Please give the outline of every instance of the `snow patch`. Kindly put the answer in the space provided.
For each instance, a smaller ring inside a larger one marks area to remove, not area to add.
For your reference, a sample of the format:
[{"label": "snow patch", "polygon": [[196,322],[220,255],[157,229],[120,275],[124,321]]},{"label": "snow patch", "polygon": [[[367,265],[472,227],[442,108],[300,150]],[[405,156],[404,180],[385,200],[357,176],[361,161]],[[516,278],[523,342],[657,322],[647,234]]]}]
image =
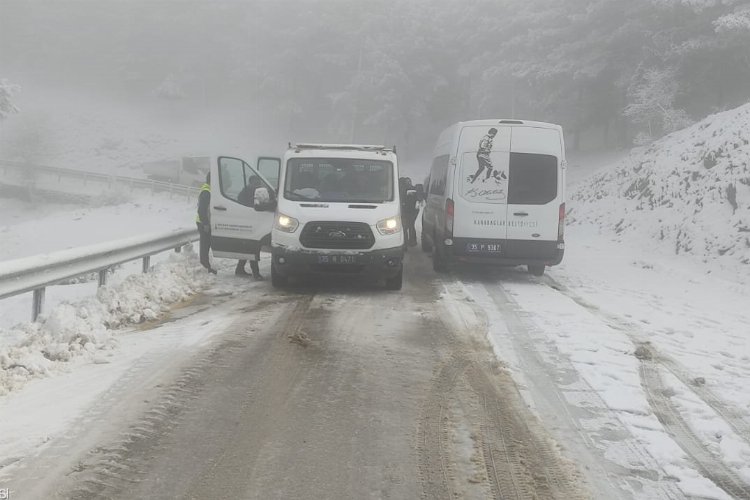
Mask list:
[{"label": "snow patch", "polygon": [[96,363],[102,352],[113,348],[116,344],[115,332],[117,328],[156,319],[164,314],[170,305],[184,300],[210,285],[215,279],[206,273],[200,265],[195,254],[189,250],[180,254],[171,254],[167,260],[154,266],[149,274],[132,274],[119,284],[100,288],[96,296],[75,302],[63,302],[52,309],[37,322],[20,324],[6,330],[0,329],[0,341],[6,338],[15,339],[14,343],[7,345],[0,344],[0,396],[21,387],[30,379],[44,376],[59,370],[65,370],[65,364],[77,358],[84,358]]}]

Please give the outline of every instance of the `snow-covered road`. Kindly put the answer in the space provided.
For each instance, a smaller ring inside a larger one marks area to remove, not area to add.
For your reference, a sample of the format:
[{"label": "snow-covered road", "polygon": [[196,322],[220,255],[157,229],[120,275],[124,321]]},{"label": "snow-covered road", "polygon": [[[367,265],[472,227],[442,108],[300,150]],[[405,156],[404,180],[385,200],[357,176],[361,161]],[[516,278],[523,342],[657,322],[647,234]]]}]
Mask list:
[{"label": "snow-covered road", "polygon": [[127,496],[240,498],[286,497],[507,498],[750,498],[750,372],[748,290],[743,282],[686,259],[612,243],[581,225],[569,230],[565,263],[537,279],[518,269],[495,270],[459,269],[443,276],[432,273],[428,257],[413,249],[408,253],[405,289],[399,294],[335,281],[303,286],[285,292],[232,276],[228,264],[202,294],[173,310],[169,320],[120,333],[105,357],[83,358],[68,372],[31,382],[0,400],[0,488],[9,487],[21,497],[123,498]]},{"label": "snow-covered road", "polygon": [[[523,402],[510,376],[497,362],[483,331],[455,327],[439,296],[442,285],[434,278],[427,257],[412,251],[403,294],[338,282],[308,284],[279,293],[265,285],[223,276],[225,287],[177,311],[171,322],[118,337],[123,356],[108,364],[84,366],[65,376],[33,381],[3,401],[0,445],[10,458],[0,470],[0,482],[20,497],[101,498],[354,498],[377,497],[410,498],[503,497],[586,498],[585,488],[574,464],[564,458]],[[23,417],[37,410],[35,418]]]}]

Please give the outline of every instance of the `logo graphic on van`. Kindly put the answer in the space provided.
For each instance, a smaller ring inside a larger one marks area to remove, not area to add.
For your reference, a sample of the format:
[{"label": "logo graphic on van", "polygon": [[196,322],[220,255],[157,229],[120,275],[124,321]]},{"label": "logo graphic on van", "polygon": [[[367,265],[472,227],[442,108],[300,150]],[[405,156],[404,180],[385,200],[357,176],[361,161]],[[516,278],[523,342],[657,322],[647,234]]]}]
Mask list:
[{"label": "logo graphic on van", "polygon": [[339,230],[333,230],[328,233],[328,237],[332,239],[343,239],[347,237],[347,236],[346,232]]}]

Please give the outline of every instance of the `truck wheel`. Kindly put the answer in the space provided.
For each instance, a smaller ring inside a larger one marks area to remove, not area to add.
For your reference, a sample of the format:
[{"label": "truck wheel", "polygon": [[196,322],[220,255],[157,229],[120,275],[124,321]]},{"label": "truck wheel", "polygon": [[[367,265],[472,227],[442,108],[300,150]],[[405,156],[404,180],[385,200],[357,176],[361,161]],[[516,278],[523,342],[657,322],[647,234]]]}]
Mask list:
[{"label": "truck wheel", "polygon": [[434,244],[432,251],[432,260],[433,270],[439,273],[443,273],[447,271],[447,265],[441,251],[441,246],[439,242]]},{"label": "truck wheel", "polygon": [[421,235],[421,247],[423,251],[423,252],[428,253],[432,252],[432,245],[423,232]]},{"label": "truck wheel", "polygon": [[385,283],[385,288],[388,290],[394,290],[394,291],[402,289],[403,279],[403,265],[396,276],[386,278]]},{"label": "truck wheel", "polygon": [[281,288],[285,287],[288,283],[288,277],[282,275],[276,270],[276,266],[272,263],[271,270],[271,283],[274,288]]},{"label": "truck wheel", "polygon": [[541,276],[544,274],[545,270],[545,265],[543,264],[535,264],[531,265],[531,264],[527,266],[528,270],[528,272],[534,276]]}]

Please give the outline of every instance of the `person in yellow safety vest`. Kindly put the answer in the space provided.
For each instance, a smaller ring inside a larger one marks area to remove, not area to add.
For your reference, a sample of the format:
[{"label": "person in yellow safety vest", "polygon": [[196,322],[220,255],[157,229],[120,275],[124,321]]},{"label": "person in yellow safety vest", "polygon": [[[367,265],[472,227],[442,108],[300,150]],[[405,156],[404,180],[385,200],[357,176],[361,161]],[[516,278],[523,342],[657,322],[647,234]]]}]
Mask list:
[{"label": "person in yellow safety vest", "polygon": [[198,203],[196,222],[200,237],[200,263],[207,269],[209,273],[217,274],[217,272],[210,264],[209,254],[211,238],[210,208],[210,173],[208,173],[206,179],[206,183],[202,185],[199,196]]}]

